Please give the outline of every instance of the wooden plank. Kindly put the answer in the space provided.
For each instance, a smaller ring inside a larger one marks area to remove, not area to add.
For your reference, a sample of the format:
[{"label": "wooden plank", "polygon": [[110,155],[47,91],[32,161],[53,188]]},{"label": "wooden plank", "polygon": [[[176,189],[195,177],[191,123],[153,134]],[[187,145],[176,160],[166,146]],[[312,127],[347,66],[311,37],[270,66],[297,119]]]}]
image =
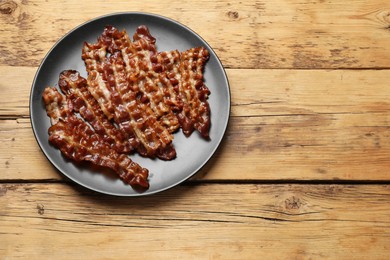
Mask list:
[{"label": "wooden plank", "polygon": [[388,202],[390,198],[390,186],[370,185],[351,186],[347,185],[201,185],[181,186],[157,195],[140,198],[125,198],[99,195],[77,187],[53,184],[0,184],[0,256],[5,259],[32,258],[68,259],[86,255],[90,258],[104,258],[126,259],[129,255],[152,259],[257,259],[261,258],[274,259],[350,259],[352,254],[354,259],[387,259],[390,252],[389,242],[390,210]]},{"label": "wooden plank", "polygon": [[[390,154],[389,126],[375,126],[365,125],[365,115],[334,115],[285,116],[277,117],[233,118],[224,143],[214,158],[209,168],[201,178],[206,179],[221,179],[282,180],[389,180]],[[376,115],[388,123],[389,114]]]},{"label": "wooden plank", "polygon": [[[356,114],[319,114],[245,117],[232,117],[224,141],[216,154],[209,163],[195,178],[201,180],[370,180],[389,180],[390,158],[390,146],[389,117],[388,113]],[[63,179],[61,175],[52,167],[40,151],[32,132],[29,119],[22,118],[15,120],[0,120],[0,138],[2,145],[0,152],[0,180]]]},{"label": "wooden plank", "polygon": [[363,1],[299,1],[285,0],[276,2],[262,1],[233,1],[229,0],[215,1],[198,0],[196,6],[191,2],[146,0],[146,1],[124,1],[114,3],[105,1],[81,1],[71,0],[59,7],[58,3],[41,0],[26,1],[18,0],[7,0],[0,3],[0,21],[2,25],[0,29],[0,65],[25,66],[37,66],[44,56],[58,39],[75,27],[93,18],[114,12],[133,11],[141,11],[154,13],[166,16],[176,20],[191,28],[199,34],[215,49],[225,66],[234,68],[390,68],[390,52],[389,15],[390,3],[385,0]]},{"label": "wooden plank", "polygon": [[29,116],[29,98],[31,90],[33,79],[36,72],[37,68],[29,67],[20,67],[4,66],[0,66],[0,74],[3,80],[0,81],[0,116],[6,117],[25,116]]},{"label": "wooden plank", "polygon": [[[390,89],[388,85],[388,77],[390,70],[305,70],[263,69],[255,70],[227,69],[226,71],[229,79],[232,99],[232,116],[269,116],[292,115],[311,115],[319,113],[326,114],[345,114],[352,113],[365,114],[375,125],[375,118],[372,114],[388,112],[390,108]],[[37,69],[29,67],[22,67],[0,66],[0,75],[4,75],[4,80],[0,82],[0,116],[29,116],[29,98],[32,82]]]},{"label": "wooden plank", "polygon": [[41,151],[34,137],[29,119],[20,118],[16,120],[0,120],[0,138],[1,142],[0,157],[0,171],[3,175],[0,179],[4,180],[11,179],[18,180],[25,179],[29,180],[42,179],[62,179],[62,177],[50,163]]},{"label": "wooden plank", "polygon": [[389,70],[282,70],[278,69],[266,70],[242,70],[228,69],[227,74],[231,86],[232,98],[232,116],[266,116],[332,114],[367,114],[369,119],[375,122],[375,117],[370,114],[389,112],[390,106],[390,90],[387,79],[390,72]]}]

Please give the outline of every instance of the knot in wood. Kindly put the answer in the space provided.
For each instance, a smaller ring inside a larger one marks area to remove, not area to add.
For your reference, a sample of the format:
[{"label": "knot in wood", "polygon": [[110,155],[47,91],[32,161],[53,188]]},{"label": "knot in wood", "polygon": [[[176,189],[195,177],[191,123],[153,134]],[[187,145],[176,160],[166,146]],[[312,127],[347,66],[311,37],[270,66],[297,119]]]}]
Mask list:
[{"label": "knot in wood", "polygon": [[6,1],[2,3],[0,3],[0,13],[2,14],[9,15],[11,14],[17,9],[18,5],[13,1]]},{"label": "knot in wood", "polygon": [[39,203],[38,205],[37,203],[37,206],[38,214],[43,215],[44,213],[44,205]]},{"label": "knot in wood", "polygon": [[285,205],[286,209],[290,210],[293,209],[298,209],[300,208],[302,204],[299,198],[297,198],[294,196],[291,197],[286,199],[285,201]]},{"label": "knot in wood", "polygon": [[387,29],[387,31],[390,27],[390,10],[379,10],[375,15],[375,19],[379,21],[380,23],[384,25],[384,29]]},{"label": "knot in wood", "polygon": [[382,15],[384,21],[388,23],[390,23],[390,10],[387,10],[383,12]]},{"label": "knot in wood", "polygon": [[227,14],[228,17],[232,19],[238,19],[239,17],[239,13],[236,11],[229,11]]}]

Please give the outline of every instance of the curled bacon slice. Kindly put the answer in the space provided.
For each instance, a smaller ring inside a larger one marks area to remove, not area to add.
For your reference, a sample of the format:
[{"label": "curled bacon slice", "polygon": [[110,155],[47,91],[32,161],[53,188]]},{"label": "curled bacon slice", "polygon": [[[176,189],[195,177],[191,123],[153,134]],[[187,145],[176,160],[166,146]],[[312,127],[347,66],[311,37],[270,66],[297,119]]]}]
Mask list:
[{"label": "curled bacon slice", "polygon": [[135,149],[125,138],[125,134],[119,130],[110,122],[101,109],[97,101],[96,101],[88,90],[86,79],[80,76],[79,72],[72,70],[66,70],[61,73],[59,79],[59,86],[70,102],[72,108],[82,116],[104,140],[105,142],[110,144],[113,149],[120,153],[128,153]]},{"label": "curled bacon slice", "polygon": [[117,90],[128,110],[132,120],[131,123],[133,127],[135,134],[146,149],[147,154],[152,157],[156,156],[161,159],[170,160],[176,156],[176,152],[173,147],[172,141],[173,137],[167,130],[157,119],[151,108],[146,104],[142,103],[131,90],[127,80],[126,82],[124,63],[120,53],[117,52],[110,56],[107,62],[113,69],[114,82],[109,84],[115,85]]},{"label": "curled bacon slice", "polygon": [[168,51],[160,52],[156,55],[152,57],[152,59],[154,70],[160,66],[162,73],[158,73],[159,82],[161,87],[160,88],[164,93],[164,102],[169,105],[174,113],[180,112],[183,108],[183,104],[182,100],[179,95],[179,82],[177,76],[178,70],[180,63],[181,56],[180,51],[177,50],[173,51]]},{"label": "curled bacon slice", "polygon": [[53,118],[52,122],[56,122],[49,129],[49,141],[55,146],[68,158],[77,161],[88,161],[95,165],[107,167],[115,171],[122,180],[137,189],[140,188],[146,189],[150,186],[147,180],[148,176],[148,170],[140,166],[134,162],[124,154],[119,154],[95,132],[90,128],[88,124],[79,118],[67,107],[65,98],[58,92],[56,88],[49,87],[44,90],[43,97],[46,107],[48,115]]},{"label": "curled bacon slice", "polygon": [[[146,26],[139,26],[134,34],[132,42],[125,31],[120,32],[115,27],[107,26],[99,39],[101,46],[105,46],[109,53],[120,52],[126,65],[127,77],[131,85],[132,90],[151,107],[163,126],[167,127],[170,132],[177,131],[178,123],[187,137],[196,129],[204,138],[209,139],[210,119],[210,108],[207,100],[210,92],[203,82],[203,72],[204,66],[209,57],[209,53],[204,47],[192,48],[182,53],[175,51],[157,52],[155,44],[156,40],[150,33]],[[176,118],[172,115],[174,111]]]},{"label": "curled bacon slice", "polygon": [[145,104],[141,102],[134,91],[130,87],[129,83],[126,79],[125,65],[120,52],[106,57],[107,53],[106,51],[107,47],[103,46],[102,41],[95,44],[84,43],[82,58],[85,62],[88,74],[88,89],[97,101],[109,118],[113,118],[117,124],[133,136],[138,141],[137,150],[141,155],[152,157],[156,156],[167,161],[177,156],[172,144],[173,137],[157,120],[152,110]]},{"label": "curled bacon slice", "polygon": [[170,83],[166,78],[163,64],[159,63],[157,57],[157,52],[155,44],[155,39],[150,33],[146,26],[142,26],[138,27],[133,37],[133,43],[125,31],[120,32],[114,27],[108,25],[99,39],[100,44],[106,47],[110,54],[114,54],[118,56],[122,55],[125,66],[126,76],[132,90],[140,100],[149,106],[155,114],[161,125],[167,129],[171,134],[179,129],[179,122],[172,110],[169,101],[171,98]]},{"label": "curled bacon slice", "polygon": [[179,96],[182,100],[183,104],[183,110],[177,114],[184,134],[188,136],[196,129],[203,137],[207,139],[209,138],[210,121],[210,108],[207,100],[210,92],[206,85],[204,84],[203,73],[204,66],[209,57],[208,51],[203,47],[196,47],[181,53],[181,58],[179,66],[174,66],[172,70],[172,75],[179,83]]},{"label": "curled bacon slice", "polygon": [[69,111],[67,101],[58,91],[55,87],[46,87],[42,95],[44,102],[46,106],[47,115],[49,116],[52,126],[53,125],[57,123],[61,120],[63,120],[68,117]]}]

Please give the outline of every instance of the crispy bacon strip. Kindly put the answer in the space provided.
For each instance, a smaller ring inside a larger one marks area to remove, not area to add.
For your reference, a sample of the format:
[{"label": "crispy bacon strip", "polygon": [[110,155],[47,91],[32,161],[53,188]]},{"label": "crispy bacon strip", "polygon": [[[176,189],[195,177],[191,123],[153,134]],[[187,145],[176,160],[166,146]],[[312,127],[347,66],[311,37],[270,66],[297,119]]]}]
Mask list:
[{"label": "crispy bacon strip", "polygon": [[186,51],[181,54],[181,60],[176,77],[179,82],[179,95],[182,99],[183,103],[183,108],[182,112],[178,114],[178,117],[185,135],[190,135],[195,128],[204,138],[209,138],[210,120],[210,108],[207,100],[210,93],[203,80],[203,72],[204,66],[209,57],[208,51],[203,47],[199,47],[197,48],[192,48]]},{"label": "crispy bacon strip", "polygon": [[60,73],[59,86],[66,95],[67,98],[70,102],[72,110],[73,109],[77,112],[92,126],[96,133],[102,137],[106,143],[109,143],[113,149],[120,153],[128,153],[135,149],[125,138],[125,134],[119,130],[110,122],[101,109],[98,103],[87,89],[87,82],[76,70],[67,70]]},{"label": "crispy bacon strip", "polygon": [[106,59],[107,52],[106,47],[99,44],[90,44],[85,41],[82,51],[82,57],[85,63],[88,73],[87,86],[88,90],[98,103],[101,109],[108,119],[113,119],[118,126],[125,135],[132,147],[133,147],[142,155],[146,156],[147,154],[141,150],[140,142],[135,135],[133,127],[131,125],[131,119],[129,114],[114,86],[109,85],[107,81],[108,77],[112,78],[112,72],[105,69],[103,64]]},{"label": "crispy bacon strip", "polygon": [[138,27],[133,37],[134,41],[132,42],[125,31],[120,32],[114,27],[108,25],[99,39],[102,45],[106,46],[108,51],[112,54],[120,52],[124,60],[127,77],[132,91],[136,93],[139,99],[148,105],[152,109],[160,123],[171,133],[175,132],[179,127],[179,123],[168,102],[171,98],[172,91],[169,90],[171,83],[166,79],[163,65],[158,62],[156,46],[155,45],[155,38],[150,33],[146,26],[142,26]]},{"label": "crispy bacon strip", "polygon": [[[148,154],[153,154],[162,159],[169,160],[175,157],[176,153],[172,144],[173,136],[167,131],[165,127],[160,124],[150,107],[138,100],[134,92],[131,91],[127,80],[126,79],[125,65],[120,53],[117,52],[109,57],[108,63],[113,69],[113,75],[116,82],[113,83],[131,115],[132,121],[132,125],[136,135],[140,140],[146,149]],[[150,148],[155,147],[157,148]]]},{"label": "crispy bacon strip", "polygon": [[[132,90],[136,93],[138,97],[150,106],[164,126],[171,132],[176,131],[178,122],[187,137],[196,129],[204,138],[209,139],[210,119],[210,108],[207,100],[210,92],[203,82],[203,71],[205,63],[209,57],[208,51],[203,47],[193,48],[180,54],[178,51],[170,51],[157,53],[155,43],[155,39],[150,33],[146,26],[139,26],[133,37],[134,41],[132,43],[125,31],[120,32],[112,26],[107,26],[99,40],[106,48],[110,53],[121,52],[126,65],[127,77],[132,86]],[[176,113],[177,120],[173,118],[172,112]]]},{"label": "crispy bacon strip", "polygon": [[153,64],[158,64],[161,68],[162,73],[158,73],[159,83],[162,85],[159,85],[161,90],[164,92],[164,102],[171,107],[172,111],[176,113],[182,110],[183,106],[182,100],[179,96],[179,82],[177,78],[178,69],[180,64],[181,55],[179,51],[175,50],[176,51],[169,51],[159,52],[156,56],[152,57],[153,67],[158,69],[158,66]]},{"label": "crispy bacon strip", "polygon": [[55,87],[47,87],[44,91],[42,96],[45,104],[46,106],[47,115],[49,116],[52,126],[53,125],[57,123],[61,120],[63,120],[68,117],[69,111],[67,101],[58,91]]},{"label": "crispy bacon strip", "polygon": [[169,160],[174,158],[176,154],[172,144],[173,137],[165,128],[160,125],[155,116],[148,106],[144,104],[138,99],[136,93],[132,92],[126,77],[126,73],[120,53],[116,53],[107,58],[104,53],[107,47],[103,46],[101,41],[93,45],[86,43],[84,45],[82,58],[84,59],[88,73],[89,90],[94,97],[98,100],[100,106],[103,106],[120,127],[124,128],[134,136],[139,143],[137,150],[141,155],[153,157],[156,156],[162,159]]},{"label": "crispy bacon strip", "polygon": [[115,171],[122,180],[127,183],[136,188],[139,187],[146,188],[150,187],[147,181],[148,171],[132,161],[124,154],[120,154],[111,149],[109,145],[101,140],[98,135],[91,130],[83,121],[76,117],[73,116],[68,118],[66,122],[60,121],[49,128],[49,141],[54,145],[59,148],[64,155],[68,158],[77,161],[88,161],[96,165],[110,168]]},{"label": "crispy bacon strip", "polygon": [[73,114],[66,105],[65,98],[58,92],[56,88],[48,88],[44,90],[43,97],[48,115],[54,118],[56,123],[49,128],[49,141],[55,146],[60,149],[64,156],[78,162],[83,161],[87,161],[99,166],[107,167],[115,171],[122,180],[135,188],[141,188],[146,189],[150,186],[147,180],[148,176],[148,170],[138,165],[125,155],[118,153],[114,150],[97,134],[82,120]]},{"label": "crispy bacon strip", "polygon": [[140,150],[140,145],[139,141],[135,135],[133,128],[131,124],[131,119],[129,113],[123,103],[121,98],[114,87],[109,85],[106,79],[113,76],[107,75],[107,71],[104,71],[104,67],[102,64],[106,58],[107,51],[105,47],[99,44],[90,44],[85,42],[82,51],[82,57],[86,66],[88,74],[88,89],[91,94],[97,101],[102,110],[107,117],[114,120],[119,127],[126,135],[133,147],[135,147],[138,152],[146,156],[147,155]]}]

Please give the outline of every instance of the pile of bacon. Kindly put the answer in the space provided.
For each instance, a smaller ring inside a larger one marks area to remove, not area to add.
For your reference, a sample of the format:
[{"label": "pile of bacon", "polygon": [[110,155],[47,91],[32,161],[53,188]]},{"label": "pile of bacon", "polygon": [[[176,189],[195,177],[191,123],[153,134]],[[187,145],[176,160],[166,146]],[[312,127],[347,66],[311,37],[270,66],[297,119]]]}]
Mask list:
[{"label": "pile of bacon", "polygon": [[114,170],[122,180],[137,189],[147,189],[149,186],[147,170],[131,160],[128,155],[135,152],[145,157],[173,160],[177,155],[173,145],[173,134],[181,128],[187,137],[196,129],[204,139],[209,139],[210,117],[210,108],[207,100],[210,93],[203,80],[203,70],[210,53],[203,47],[193,48],[183,52],[175,51],[157,52],[156,41],[146,26],[139,26],[131,41],[125,30],[121,31],[111,26],[107,26],[95,44],[84,43],[82,54],[88,75],[87,79],[80,76],[79,72],[72,70],[63,71],[60,75],[58,84],[63,94],[54,87],[47,87],[42,94],[52,125],[49,129],[49,141],[62,152],[64,156],[75,161],[87,161],[93,164]]}]

